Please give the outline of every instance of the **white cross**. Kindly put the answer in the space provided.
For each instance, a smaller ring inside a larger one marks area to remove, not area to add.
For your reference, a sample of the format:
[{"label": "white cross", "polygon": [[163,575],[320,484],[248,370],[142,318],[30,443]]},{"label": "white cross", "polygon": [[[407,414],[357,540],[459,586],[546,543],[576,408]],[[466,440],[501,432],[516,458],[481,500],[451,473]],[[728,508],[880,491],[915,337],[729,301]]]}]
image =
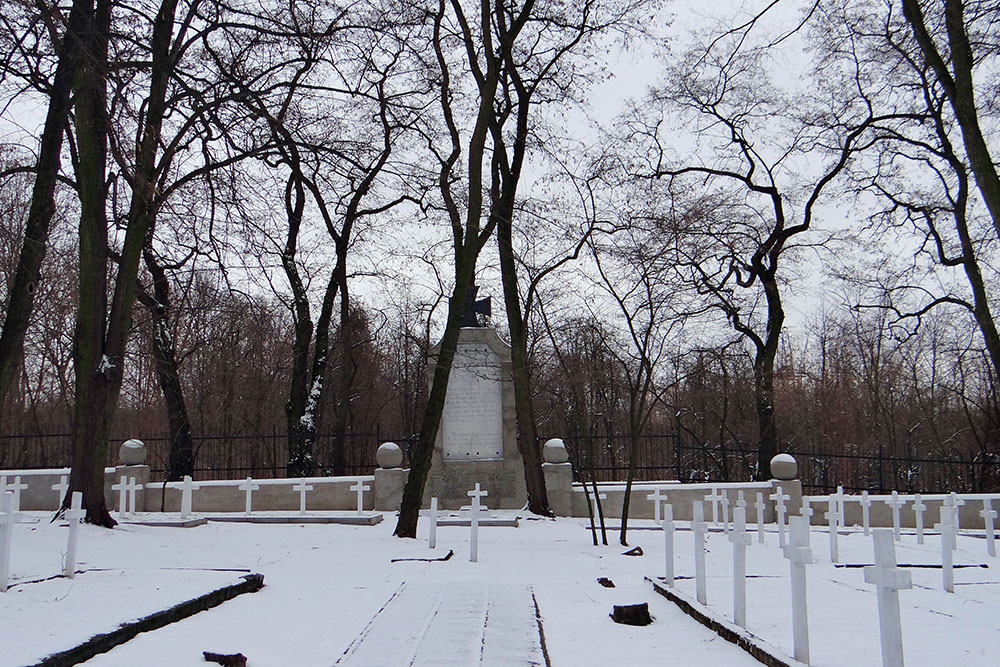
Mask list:
[{"label": "white cross", "polygon": [[790,526],[790,543],[782,548],[784,557],[790,561],[790,573],[794,651],[793,657],[800,662],[809,664],[809,646],[805,566],[813,562],[811,550],[808,546],[808,537],[809,527],[804,517],[791,517],[789,522]]},{"label": "white cross", "polygon": [[192,513],[193,497],[193,490],[200,489],[200,484],[194,483],[191,476],[185,475],[180,487],[182,492],[181,501],[180,515],[183,520],[190,517]]},{"label": "white cross", "polygon": [[240,490],[245,491],[245,514],[250,515],[252,511],[252,491],[260,489],[259,484],[254,483],[251,477],[247,477],[245,481],[241,483],[238,487]]},{"label": "white cross", "polygon": [[876,585],[878,606],[882,660],[883,667],[903,667],[903,649],[898,591],[912,588],[911,573],[897,568],[894,541],[894,534],[887,529],[875,529],[873,538],[875,564],[864,568],[864,582]]},{"label": "white cross", "polygon": [[782,486],[777,486],[775,493],[770,494],[769,498],[775,502],[776,520],[779,537],[779,547],[785,547],[785,518],[786,512],[785,501],[790,500],[790,495],[782,493]]},{"label": "white cross", "polygon": [[927,509],[926,505],[922,503],[922,499],[920,494],[915,494],[913,501],[912,508],[915,514],[915,521],[917,540],[918,544],[924,544],[924,520],[923,515],[925,510]]},{"label": "white cross", "polygon": [[136,477],[130,477],[127,486],[128,506],[127,510],[130,517],[132,515],[136,512],[137,500],[137,491],[143,489],[143,485],[137,483]]},{"label": "white cross", "polygon": [[897,491],[893,490],[890,499],[886,500],[886,502],[892,509],[893,530],[894,540],[899,541],[901,536],[900,523],[900,510],[905,506],[906,502],[905,498],[901,498]]},{"label": "white cross", "polygon": [[833,563],[839,562],[838,532],[839,532],[840,521],[839,504],[835,494],[828,496],[828,510],[824,515],[827,520],[829,529],[830,558]]},{"label": "white cross", "polygon": [[979,514],[984,520],[984,526],[986,538],[988,555],[992,557],[996,556],[994,528],[994,521],[998,515],[997,511],[992,509],[990,498],[984,497],[982,501],[983,507]]},{"label": "white cross", "polygon": [[0,592],[6,592],[8,588],[12,539],[13,535],[13,525],[18,519],[17,514],[13,507],[14,493],[0,490]]},{"label": "white cross", "polygon": [[69,487],[68,482],[68,478],[66,475],[62,475],[59,482],[51,487],[53,491],[57,491],[59,495],[57,503],[57,507],[61,505],[64,498]]},{"label": "white cross", "polygon": [[357,513],[359,516],[363,514],[364,496],[364,492],[372,489],[361,480],[358,480],[357,483],[351,486],[349,490],[357,492]]},{"label": "white cross", "polygon": [[119,483],[111,486],[111,489],[118,492],[119,498],[118,513],[120,518],[124,518],[126,514],[128,490],[128,484],[127,477],[122,475]]},{"label": "white cross", "polygon": [[21,476],[15,476],[13,483],[9,484],[6,483],[6,477],[0,477],[0,494],[9,491],[13,491],[13,512],[17,513],[20,509],[21,491],[28,488],[28,484],[21,484]]},{"label": "white cross", "polygon": [[965,500],[959,499],[955,492],[951,492],[944,500],[944,505],[950,509],[954,517],[953,523],[956,529],[959,530],[961,526],[960,519],[959,508],[965,504]]},{"label": "white cross", "polygon": [[665,584],[669,586],[674,586],[674,536],[676,528],[673,518],[673,510],[670,502],[663,505],[662,521],[661,523],[665,541]]},{"label": "white cross", "polygon": [[952,511],[948,506],[943,504],[940,509],[940,522],[933,526],[941,533],[941,545],[942,567],[943,587],[946,592],[954,592],[953,551],[956,547],[957,526],[953,523],[954,515]]},{"label": "white cross", "polygon": [[661,494],[660,488],[655,488],[652,494],[647,495],[646,498],[653,501],[654,505],[654,520],[659,524],[661,520],[661,514],[660,503],[669,500],[666,496]]},{"label": "white cross", "polygon": [[727,536],[730,532],[729,517],[730,502],[727,494],[723,494],[720,500],[722,508],[724,531]]},{"label": "white cross", "polygon": [[747,508],[747,503],[745,499],[743,490],[738,490],[738,496],[736,504],[736,507],[741,507],[745,509]]},{"label": "white cross", "polygon": [[705,538],[707,527],[704,518],[704,507],[702,501],[694,501],[692,505],[693,518],[690,526],[694,535],[695,563],[696,589],[696,597],[699,603],[707,605],[705,558]]},{"label": "white cross", "polygon": [[872,504],[872,501],[869,496],[869,492],[867,490],[862,491],[860,503],[862,507],[863,528],[865,536],[869,536],[870,532],[870,508]]},{"label": "white cross", "polygon": [[763,492],[757,492],[755,505],[756,511],[758,543],[764,543],[764,521],[766,506]]},{"label": "white cross", "polygon": [[430,508],[427,514],[429,519],[428,547],[433,550],[436,546],[436,532],[438,520],[438,500],[436,497],[432,497],[430,503]]},{"label": "white cross", "polygon": [[69,529],[67,550],[65,559],[64,576],[71,579],[75,577],[75,573],[80,522],[85,513],[82,507],[82,493],[78,491],[72,493],[71,508],[63,513],[69,522]]},{"label": "white cross", "polygon": [[746,514],[744,508],[737,507],[734,511],[734,526],[728,537],[733,546],[734,622],[741,627],[746,627],[746,548],[752,539],[746,531]]},{"label": "white cross", "polygon": [[480,489],[480,485],[477,481],[474,490],[467,492],[467,495],[472,498],[471,514],[470,555],[470,562],[478,562],[478,530],[480,506],[480,498],[488,495],[488,492]]},{"label": "white cross", "polygon": [[713,486],[710,493],[705,496],[705,499],[712,503],[712,509],[713,523],[717,525],[719,523],[718,504],[722,497],[718,488]]},{"label": "white cross", "polygon": [[[803,496],[799,515],[806,520],[807,525],[811,525],[811,518],[815,511],[810,506],[811,502],[811,498],[807,496]],[[811,538],[811,531],[807,531],[807,542],[806,546],[810,546],[809,541]]]},{"label": "white cross", "polygon": [[300,515],[305,515],[306,511],[306,493],[314,488],[312,485],[307,485],[304,478],[292,486],[293,490],[299,492],[300,506],[299,511]]}]

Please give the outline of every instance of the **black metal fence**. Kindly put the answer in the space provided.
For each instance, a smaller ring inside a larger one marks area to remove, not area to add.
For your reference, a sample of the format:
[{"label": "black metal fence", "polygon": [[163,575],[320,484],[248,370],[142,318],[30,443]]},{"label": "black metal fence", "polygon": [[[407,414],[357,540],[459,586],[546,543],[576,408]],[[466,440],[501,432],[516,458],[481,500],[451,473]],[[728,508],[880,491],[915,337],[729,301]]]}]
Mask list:
[{"label": "black metal fence", "polygon": [[[1000,452],[986,452],[973,456],[954,455],[921,457],[890,454],[881,448],[873,452],[801,450],[791,450],[799,465],[799,476],[806,493],[827,493],[841,485],[848,491],[945,493],[990,493],[1000,491]],[[747,481],[753,479],[757,464],[757,449],[743,444],[700,446],[680,442],[676,434],[644,435],[635,441],[636,481],[677,480],[684,482],[726,481]],[[197,479],[277,478],[286,476],[287,442],[284,432],[276,430],[268,434],[209,435],[194,438]],[[577,477],[605,481],[627,480],[630,442],[628,435],[564,438]],[[65,434],[0,436],[0,469],[26,469],[70,466],[72,436]],[[415,437],[393,438],[377,433],[349,433],[345,442],[346,473],[354,475],[371,474],[376,466],[375,455],[380,443],[390,440],[400,445],[404,453],[404,467],[409,464],[409,451],[415,443]],[[165,435],[140,436],[147,446],[154,481],[164,477],[170,441]],[[334,440],[330,434],[320,434],[313,449],[318,474],[329,474]],[[107,466],[116,465],[122,437],[110,440]]]}]

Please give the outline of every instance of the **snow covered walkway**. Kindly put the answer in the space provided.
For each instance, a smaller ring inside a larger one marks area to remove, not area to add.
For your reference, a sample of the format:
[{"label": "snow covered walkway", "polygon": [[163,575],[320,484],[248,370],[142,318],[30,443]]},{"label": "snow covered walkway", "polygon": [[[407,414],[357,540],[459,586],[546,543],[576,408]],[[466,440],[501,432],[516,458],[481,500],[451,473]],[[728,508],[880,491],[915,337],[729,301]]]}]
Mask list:
[{"label": "snow covered walkway", "polygon": [[535,600],[530,586],[476,582],[403,583],[337,663],[354,667],[377,667],[392,665],[420,667],[481,665],[488,667],[521,666],[540,666],[548,664],[541,642]]}]

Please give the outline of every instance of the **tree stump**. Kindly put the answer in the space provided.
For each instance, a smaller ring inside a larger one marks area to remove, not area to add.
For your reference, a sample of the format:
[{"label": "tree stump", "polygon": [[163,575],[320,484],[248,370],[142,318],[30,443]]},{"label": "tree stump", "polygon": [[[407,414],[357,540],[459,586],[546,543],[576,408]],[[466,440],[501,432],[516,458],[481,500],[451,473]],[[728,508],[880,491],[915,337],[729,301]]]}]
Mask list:
[{"label": "tree stump", "polygon": [[648,610],[648,603],[630,605],[614,605],[610,617],[617,623],[638,626],[644,626],[652,623],[652,619]]},{"label": "tree stump", "polygon": [[233,654],[220,654],[204,651],[203,653],[205,661],[217,663],[226,667],[246,667],[248,658],[241,653]]}]

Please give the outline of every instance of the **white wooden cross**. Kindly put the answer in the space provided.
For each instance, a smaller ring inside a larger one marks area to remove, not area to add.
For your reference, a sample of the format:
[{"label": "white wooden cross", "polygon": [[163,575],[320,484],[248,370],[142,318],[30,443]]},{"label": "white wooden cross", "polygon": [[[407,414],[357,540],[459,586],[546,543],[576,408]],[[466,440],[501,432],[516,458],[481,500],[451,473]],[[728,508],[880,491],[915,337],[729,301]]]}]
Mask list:
[{"label": "white wooden cross", "polygon": [[481,504],[480,501],[481,497],[488,495],[488,491],[480,489],[480,484],[477,482],[474,489],[466,494],[472,498],[470,527],[471,525],[470,544],[470,562],[478,562],[478,529],[480,508]]},{"label": "white wooden cross", "polygon": [[118,510],[119,518],[123,518],[126,514],[127,507],[128,485],[127,477],[122,475],[119,483],[111,486],[111,489],[118,492],[119,498]]},{"label": "white wooden cross", "polygon": [[905,506],[906,502],[905,498],[901,498],[897,491],[893,490],[890,498],[885,501],[892,509],[893,532],[894,538],[897,542],[901,539],[900,516],[901,509]]},{"label": "white wooden cross", "polygon": [[692,506],[693,517],[691,526],[694,536],[695,572],[696,584],[696,597],[699,603],[707,605],[705,557],[705,536],[708,529],[704,519],[704,506],[702,501],[693,501]]},{"label": "white wooden cross", "polygon": [[775,493],[770,494],[769,498],[775,502],[776,517],[779,539],[779,547],[785,547],[785,520],[786,512],[785,501],[790,500],[790,495],[782,493],[782,486],[777,486]]},{"label": "white wooden cross", "polygon": [[746,628],[746,548],[752,539],[746,531],[746,516],[745,509],[737,507],[734,511],[734,526],[728,537],[733,546],[734,621],[738,626]]},{"label": "white wooden cross", "polygon": [[730,506],[730,502],[727,494],[724,492],[720,501],[722,508],[724,532],[727,536],[730,532],[729,511]]},{"label": "white wooden cross", "polygon": [[659,524],[661,520],[661,502],[665,502],[668,500],[667,496],[662,494],[660,488],[655,488],[652,494],[646,496],[647,499],[653,501],[654,507],[654,520]]},{"label": "white wooden cross", "polygon": [[239,489],[245,492],[245,514],[250,515],[252,511],[252,492],[260,489],[259,484],[254,483],[251,477],[248,476],[245,481],[238,485]]},{"label": "white wooden cross", "polygon": [[28,488],[28,484],[21,484],[21,476],[15,476],[13,483],[9,484],[6,483],[6,477],[0,478],[0,493],[11,491],[13,492],[13,512],[16,513],[20,511],[20,507],[21,491]]},{"label": "white wooden cross", "polygon": [[988,556],[995,557],[996,555],[994,528],[994,521],[998,515],[997,511],[992,509],[990,498],[984,497],[982,501],[983,507],[979,514],[984,520],[984,526],[987,545]]},{"label": "white wooden cross", "polygon": [[[815,512],[811,507],[811,497],[807,496],[803,496],[799,515],[806,520],[807,525],[811,525],[811,518]],[[811,539],[811,530],[807,532],[807,542],[806,546],[810,546],[809,542]]]},{"label": "white wooden cross", "polygon": [[664,534],[665,546],[665,584],[669,586],[674,586],[674,536],[676,528],[673,518],[673,510],[670,502],[663,505],[662,521],[661,523]]},{"label": "white wooden cross", "polygon": [[915,494],[913,501],[912,508],[915,514],[916,535],[918,544],[924,544],[924,511],[928,508],[922,502],[921,494]]},{"label": "white wooden cross", "polygon": [[136,477],[130,477],[127,486],[127,495],[128,499],[127,512],[130,517],[136,512],[137,500],[137,491],[143,489],[143,485],[137,483]]},{"label": "white wooden cross", "polygon": [[959,499],[956,492],[952,492],[944,499],[944,505],[950,509],[953,515],[954,519],[953,523],[957,531],[961,528],[960,517],[960,507],[964,505],[966,501]]},{"label": "white wooden cross", "polygon": [[68,478],[66,475],[62,475],[59,482],[51,487],[53,491],[57,491],[59,495],[57,507],[61,505],[64,498],[69,487],[68,482]]},{"label": "white wooden cross", "polygon": [[358,480],[357,483],[351,486],[349,490],[357,492],[357,513],[359,516],[363,514],[363,502],[364,492],[372,489],[361,480]]},{"label": "white wooden cross", "polygon": [[13,492],[0,491],[0,592],[6,592],[8,588],[12,539],[13,533],[13,525],[17,520],[17,514],[13,507]]},{"label": "white wooden cross", "polygon": [[869,496],[869,492],[866,490],[861,492],[861,498],[860,502],[862,509],[862,514],[864,534],[866,536],[870,536],[870,508],[872,504],[872,501]]},{"label": "white wooden cross", "polygon": [[306,484],[305,479],[301,479],[291,488],[299,493],[300,505],[299,511],[300,515],[305,515],[306,511],[306,493],[313,490],[314,486]]},{"label": "white wooden cross", "polygon": [[436,546],[436,532],[438,520],[438,501],[437,497],[432,497],[430,503],[430,508],[427,514],[429,518],[428,547],[433,550]]},{"label": "white wooden cross", "polygon": [[953,551],[956,547],[957,526],[953,523],[955,515],[947,505],[942,504],[940,511],[940,522],[934,526],[941,534],[941,546],[943,589],[947,592],[954,592]]},{"label": "white wooden cross", "polygon": [[758,543],[764,543],[764,521],[766,506],[763,492],[757,492],[755,505],[756,513],[757,525]]},{"label": "white wooden cross", "polygon": [[745,510],[747,507],[747,503],[745,499],[744,492],[743,490],[738,490],[738,496],[736,504],[736,507],[743,507]]},{"label": "white wooden cross", "polygon": [[710,493],[705,496],[705,500],[706,500],[712,503],[712,522],[717,525],[719,522],[718,504],[722,497],[718,488],[713,486]]},{"label": "white wooden cross", "polygon": [[875,564],[864,568],[864,582],[876,585],[882,660],[883,667],[903,667],[903,649],[898,591],[912,588],[911,572],[897,568],[895,551],[894,534],[887,529],[875,529],[873,539]]},{"label": "white wooden cross", "polygon": [[790,563],[791,598],[794,651],[793,657],[800,662],[809,664],[809,641],[805,566],[813,562],[811,549],[807,546],[809,527],[804,517],[790,517],[790,543],[783,547],[783,555]]},{"label": "white wooden cross", "polygon": [[192,515],[193,495],[193,490],[200,489],[200,484],[194,483],[191,476],[185,475],[180,487],[182,492],[181,499],[180,515],[182,519],[188,518]]},{"label": "white wooden cross", "polygon": [[67,549],[65,559],[64,576],[71,579],[75,577],[76,562],[80,522],[86,512],[82,508],[82,493],[78,491],[72,493],[71,508],[63,513],[69,522],[69,529]]}]

